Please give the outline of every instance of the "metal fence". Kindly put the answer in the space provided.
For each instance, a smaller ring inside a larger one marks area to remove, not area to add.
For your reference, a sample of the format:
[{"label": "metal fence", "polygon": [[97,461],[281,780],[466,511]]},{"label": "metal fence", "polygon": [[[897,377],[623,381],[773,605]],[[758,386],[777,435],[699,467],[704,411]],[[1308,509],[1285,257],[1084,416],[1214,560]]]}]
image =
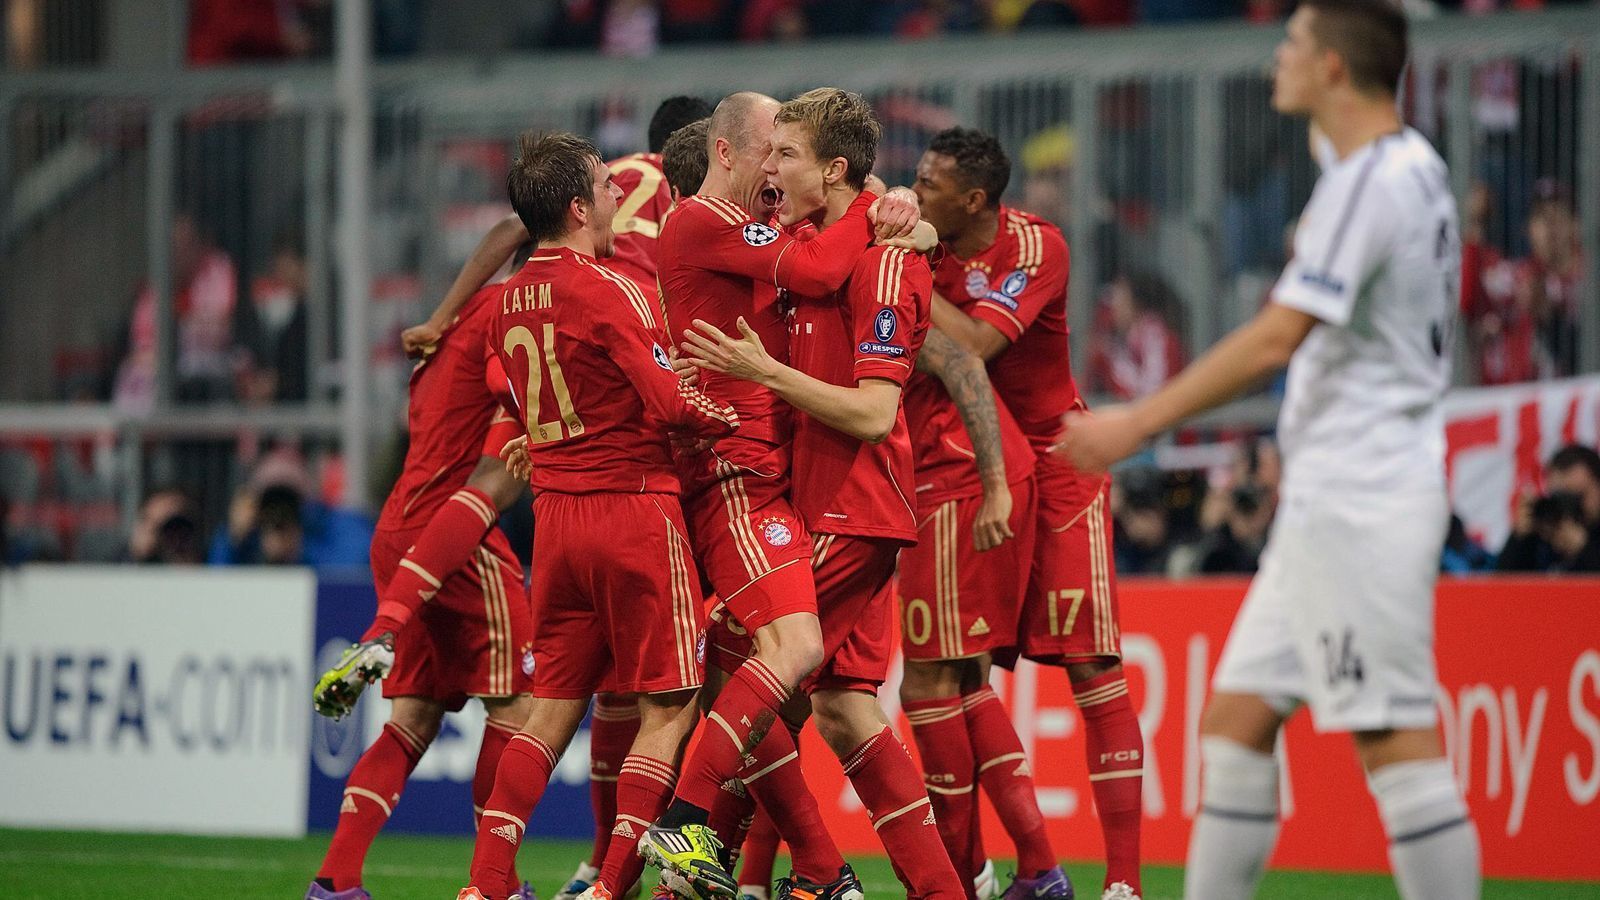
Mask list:
[{"label": "metal fence", "polygon": [[[516,134],[525,129],[578,129],[614,155],[641,149],[647,117],[665,96],[758,89],[781,97],[826,82],[868,95],[885,125],[878,172],[890,183],[909,183],[926,140],[948,124],[971,124],[997,133],[1015,163],[1007,200],[1058,221],[1074,249],[1069,309],[1080,371],[1107,284],[1131,272],[1160,278],[1177,300],[1170,313],[1194,352],[1255,311],[1283,260],[1284,233],[1316,178],[1303,126],[1271,112],[1269,66],[1279,29],[1229,25],[967,38],[908,44],[861,41],[668,52],[644,61],[561,55],[381,65],[372,71],[371,211],[352,220],[373,277],[366,296],[340,290],[340,152],[347,101],[328,66],[161,73],[75,72],[9,73],[0,86],[0,288],[0,489],[30,510],[73,503],[87,477],[98,521],[125,528],[148,485],[179,480],[203,497],[209,518],[220,521],[231,490],[279,439],[336,480],[340,425],[353,419],[381,452],[400,431],[408,370],[396,334],[434,304],[483,230],[505,212],[503,177]],[[1420,22],[1403,105],[1447,158],[1462,202],[1480,182],[1491,196],[1482,221],[1487,240],[1511,257],[1526,253],[1525,225],[1536,182],[1554,178],[1575,196],[1587,270],[1580,328],[1583,370],[1600,368],[1595,267],[1600,261],[1600,12],[1581,10]],[[365,323],[369,353],[351,370],[341,328]],[[353,370],[371,380],[358,398],[342,389]],[[67,527],[61,553],[81,555]]]}]

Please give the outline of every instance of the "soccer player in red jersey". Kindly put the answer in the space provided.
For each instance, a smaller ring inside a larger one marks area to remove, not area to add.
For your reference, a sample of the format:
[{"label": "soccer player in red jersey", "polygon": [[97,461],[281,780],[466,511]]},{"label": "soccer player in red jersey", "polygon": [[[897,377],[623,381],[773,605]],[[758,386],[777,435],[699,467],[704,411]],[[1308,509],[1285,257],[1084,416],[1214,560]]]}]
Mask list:
[{"label": "soccer player in red jersey", "polygon": [[[808,883],[836,886],[841,897],[859,896],[860,885],[833,844],[805,782],[791,732],[775,725],[781,707],[824,658],[808,534],[789,499],[790,409],[763,386],[706,371],[703,385],[741,410],[741,430],[690,462],[683,491],[697,557],[740,634],[753,638],[754,652],[735,656],[722,652],[719,640],[708,640],[708,658],[726,677],[707,713],[711,726],[685,766],[673,804],[640,846],[664,870],[668,884],[690,894],[732,896],[738,887],[719,852],[748,811],[739,804],[718,803],[731,792],[791,798],[789,814],[777,822],[793,850],[795,873]],[[768,96],[745,92],[725,97],[711,117],[707,138],[708,170],[700,191],[677,205],[661,233],[659,278],[668,321],[678,328],[700,319],[731,331],[742,318],[782,353],[788,339],[777,288],[825,297],[843,285],[881,228],[886,238],[911,228],[917,221],[908,191],[875,209],[876,196],[854,192],[830,231],[804,242],[769,224],[777,196],[763,172],[779,103]]]},{"label": "soccer player in red jersey", "polygon": [[[1090,778],[1106,846],[1108,894],[1119,883],[1138,893],[1143,740],[1124,680],[1114,589],[1107,476],[1079,472],[1050,450],[1060,438],[1064,413],[1085,408],[1070,372],[1066,302],[1069,254],[1059,229],[1036,217],[1000,204],[1011,166],[996,138],[972,129],[953,128],[936,135],[919,163],[915,187],[927,218],[938,228],[946,253],[934,276],[933,321],[943,331],[988,362],[991,379],[1035,451],[1036,515],[1033,562],[1015,641],[1020,656],[1065,669],[1084,720]],[[964,695],[967,722],[983,785],[1018,848],[1020,875],[1005,896],[1070,896],[1070,888],[1050,847],[1019,741],[1004,708],[983,681]]]},{"label": "soccer player in red jersey", "polygon": [[933,328],[917,359],[918,370],[906,388],[903,407],[914,444],[919,541],[901,553],[898,586],[905,671],[900,694],[923,764],[924,781],[938,817],[940,835],[970,897],[976,897],[978,880],[993,881],[992,866],[984,855],[975,789],[978,775],[962,699],[986,683],[993,650],[1012,646],[1033,548],[1033,454],[1025,436],[994,392],[982,360]]},{"label": "soccer player in red jersey", "polygon": [[538,245],[528,263],[502,287],[495,327],[496,345],[528,433],[523,447],[536,502],[533,585],[535,680],[529,718],[502,754],[493,790],[481,819],[468,886],[461,900],[508,895],[511,864],[531,813],[602,680],[618,692],[638,695],[641,727],[619,775],[617,820],[598,879],[581,896],[607,900],[633,883],[641,868],[634,842],[670,797],[681,752],[695,717],[694,696],[701,680],[695,648],[703,614],[678,497],[679,484],[668,436],[692,442],[724,436],[739,424],[732,408],[715,403],[674,374],[652,298],[632,281],[597,262],[613,251],[612,224],[621,194],[591,143],[568,133],[523,138],[507,184],[513,205]]},{"label": "soccer player in red jersey", "polygon": [[447,709],[460,709],[470,695],[481,699],[488,715],[472,790],[476,807],[488,797],[499,755],[527,713],[532,666],[532,628],[521,568],[494,519],[521,493],[522,485],[506,473],[497,453],[521,429],[492,390],[506,391],[503,370],[489,353],[487,339],[498,295],[492,287],[476,294],[411,377],[409,415],[410,444],[403,473],[383,508],[372,545],[372,566],[381,606],[373,627],[317,685],[317,711],[337,717],[347,714],[369,679],[384,677],[384,694],[393,700],[391,719],[350,773],[335,834],[307,898],[357,900],[368,897],[360,885],[365,854],[398,800],[406,779],[436,734]]},{"label": "soccer player in red jersey", "polygon": [[[893,640],[892,582],[900,549],[917,540],[911,446],[900,399],[929,326],[931,274],[923,258],[909,250],[879,246],[862,253],[843,288],[824,295],[793,291],[787,366],[768,352],[766,339],[741,316],[736,337],[701,319],[686,333],[684,349],[696,366],[760,384],[797,408],[793,489],[796,507],[813,534],[812,555],[826,660],[807,685],[819,732],[841,760],[911,898],[957,898],[965,895],[936,829],[936,819],[914,762],[889,727],[875,694],[887,675]],[[856,203],[875,158],[880,127],[863,98],[834,87],[805,92],[779,109],[766,173],[784,191],[779,220],[788,225],[807,220],[822,230],[813,243],[829,237]],[[785,814],[774,807],[773,820],[782,826]]]}]

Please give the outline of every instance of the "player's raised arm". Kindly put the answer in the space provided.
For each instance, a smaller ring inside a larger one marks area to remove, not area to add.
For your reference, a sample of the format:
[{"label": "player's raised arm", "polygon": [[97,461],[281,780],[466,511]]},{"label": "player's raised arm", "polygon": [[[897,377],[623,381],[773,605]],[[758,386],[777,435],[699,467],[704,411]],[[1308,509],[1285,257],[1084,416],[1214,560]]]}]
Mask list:
[{"label": "player's raised arm", "polygon": [[999,417],[994,390],[983,361],[936,328],[929,330],[916,361],[916,369],[933,375],[941,381],[962,419],[972,445],[983,489],[984,499],[973,528],[975,547],[980,550],[991,549],[1014,535],[1009,524],[1013,501],[1007,479]]},{"label": "player's raised arm", "polygon": [[422,355],[437,341],[470,297],[485,285],[508,261],[519,246],[528,240],[527,229],[514,213],[504,218],[485,234],[428,320],[402,331],[402,345],[408,357]]},{"label": "player's raised arm", "polygon": [[753,220],[738,204],[699,194],[680,207],[682,219],[678,227],[693,226],[694,230],[680,236],[682,240],[696,248],[700,266],[708,270],[740,275],[772,284],[809,296],[824,296],[842,287],[856,263],[875,238],[868,211],[876,198],[864,192],[837,222],[810,240],[800,240],[771,225]]}]

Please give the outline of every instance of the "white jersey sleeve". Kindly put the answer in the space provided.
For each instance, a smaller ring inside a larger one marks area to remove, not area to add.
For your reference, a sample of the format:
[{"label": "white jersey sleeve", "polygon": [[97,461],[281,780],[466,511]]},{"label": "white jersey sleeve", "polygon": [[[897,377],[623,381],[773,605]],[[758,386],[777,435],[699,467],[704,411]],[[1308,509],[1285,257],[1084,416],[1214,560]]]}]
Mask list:
[{"label": "white jersey sleeve", "polygon": [[1392,194],[1371,184],[1382,152],[1372,154],[1363,166],[1325,171],[1301,217],[1294,239],[1293,256],[1273,291],[1273,300],[1335,326],[1347,325],[1364,284],[1381,268],[1393,243],[1396,218],[1389,209]]}]

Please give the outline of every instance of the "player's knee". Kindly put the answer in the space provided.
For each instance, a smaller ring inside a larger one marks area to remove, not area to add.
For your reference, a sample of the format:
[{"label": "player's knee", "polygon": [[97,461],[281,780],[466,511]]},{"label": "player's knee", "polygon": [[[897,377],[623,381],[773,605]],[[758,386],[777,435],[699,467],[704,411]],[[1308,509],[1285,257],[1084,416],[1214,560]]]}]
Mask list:
[{"label": "player's knee", "polygon": [[1283,723],[1285,715],[1262,698],[1243,694],[1216,693],[1207,704],[1201,716],[1200,731],[1203,737],[1223,738],[1258,753],[1269,754],[1274,752],[1277,735]]},{"label": "player's knee", "polygon": [[532,697],[527,694],[518,694],[507,697],[483,698],[483,703],[486,714],[489,719],[502,725],[509,725],[511,730],[518,730],[526,722],[532,706]]},{"label": "player's knee", "polygon": [[1112,659],[1098,659],[1081,662],[1068,663],[1065,667],[1070,682],[1076,684],[1096,678],[1108,673],[1121,670],[1122,666],[1119,660]]},{"label": "player's knee", "polygon": [[425,744],[430,744],[439,732],[445,710],[442,705],[413,698],[398,698],[392,706],[390,720],[414,735]]},{"label": "player's knee", "polygon": [[801,613],[781,617],[759,630],[756,636],[758,653],[771,669],[792,688],[818,668],[823,663],[823,650],[821,633],[817,618],[813,615]]},{"label": "player's knee", "polygon": [[960,663],[906,661],[900,691],[901,702],[917,702],[958,696],[962,691],[964,681]]}]

